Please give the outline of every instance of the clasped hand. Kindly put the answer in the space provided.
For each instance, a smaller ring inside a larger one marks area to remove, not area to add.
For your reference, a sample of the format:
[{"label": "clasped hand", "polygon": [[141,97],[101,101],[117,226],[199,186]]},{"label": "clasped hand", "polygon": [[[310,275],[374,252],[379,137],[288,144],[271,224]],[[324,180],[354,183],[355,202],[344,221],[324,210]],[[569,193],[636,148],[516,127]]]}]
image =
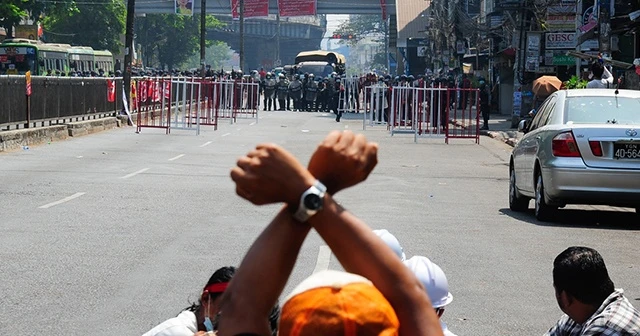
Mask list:
[{"label": "clasped hand", "polygon": [[350,131],[339,132],[335,131],[330,133],[318,147],[312,156],[307,169],[290,153],[280,146],[273,144],[261,144],[237,161],[237,166],[231,170],[231,177],[236,184],[236,194],[257,205],[285,202],[292,207],[297,207],[301,194],[312,185],[317,179],[327,186],[329,194],[334,194],[339,191],[357,184],[365,180],[377,164],[377,144],[368,142],[363,135],[356,135]]}]

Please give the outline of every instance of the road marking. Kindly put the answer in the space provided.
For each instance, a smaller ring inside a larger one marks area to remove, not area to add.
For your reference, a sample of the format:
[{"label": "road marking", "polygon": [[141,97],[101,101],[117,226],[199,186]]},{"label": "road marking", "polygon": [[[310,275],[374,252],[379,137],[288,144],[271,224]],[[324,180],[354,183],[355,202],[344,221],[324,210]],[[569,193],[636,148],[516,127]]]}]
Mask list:
[{"label": "road marking", "polygon": [[205,147],[211,144],[212,142],[213,141],[209,141],[199,146],[199,147],[203,148],[201,147]]},{"label": "road marking", "polygon": [[252,126],[256,124],[256,122],[253,122],[248,125],[251,126]]},{"label": "road marking", "polygon": [[178,155],[174,157],[169,159],[168,161],[174,161],[184,156],[185,156],[185,154],[181,154],[179,155]]},{"label": "road marking", "polygon": [[54,206],[64,203],[79,197],[85,194],[85,192],[79,192],[67,197],[62,199],[55,202],[50,203],[39,207],[41,209],[47,209]]},{"label": "road marking", "polygon": [[232,133],[226,133],[221,136],[221,137],[225,137],[231,134]]},{"label": "road marking", "polygon": [[313,272],[314,274],[328,269],[329,267],[331,256],[331,250],[328,246],[324,245],[319,247],[319,251],[315,268]]},{"label": "road marking", "polygon": [[236,129],[239,131],[243,129],[241,128]]},{"label": "road marking", "polygon": [[127,179],[136,175],[140,174],[150,169],[148,168],[144,168],[142,169],[137,171],[121,177],[121,179]]}]

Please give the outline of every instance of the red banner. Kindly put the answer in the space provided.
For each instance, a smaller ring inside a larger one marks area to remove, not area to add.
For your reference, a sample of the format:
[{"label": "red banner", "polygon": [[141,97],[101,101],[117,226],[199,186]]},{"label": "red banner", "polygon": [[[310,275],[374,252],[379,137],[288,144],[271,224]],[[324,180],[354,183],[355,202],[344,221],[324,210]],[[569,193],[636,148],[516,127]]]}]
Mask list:
[{"label": "red banner", "polygon": [[278,0],[278,4],[279,14],[281,17],[298,16],[307,16],[316,15],[317,4],[317,0]]},{"label": "red banner", "polygon": [[110,102],[115,102],[116,97],[115,90],[116,89],[115,85],[115,81],[110,79],[107,79],[107,101]]},{"label": "red banner", "polygon": [[380,0],[381,7],[382,11],[382,19],[385,20],[387,19],[387,11],[386,0]]},{"label": "red banner", "polygon": [[[244,0],[244,18],[255,17],[267,17],[269,14],[269,0]],[[231,0],[231,4],[232,12],[233,19],[239,19],[240,4],[240,0]]]}]

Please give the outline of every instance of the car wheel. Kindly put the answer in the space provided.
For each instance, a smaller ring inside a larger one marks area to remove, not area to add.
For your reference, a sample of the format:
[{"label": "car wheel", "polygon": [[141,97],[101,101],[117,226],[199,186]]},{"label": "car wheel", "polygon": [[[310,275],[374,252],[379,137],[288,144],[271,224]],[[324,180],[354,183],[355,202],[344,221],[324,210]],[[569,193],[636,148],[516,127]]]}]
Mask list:
[{"label": "car wheel", "polygon": [[544,221],[548,221],[552,219],[557,210],[557,207],[554,207],[547,204],[544,195],[544,186],[542,176],[543,175],[539,174],[536,179],[535,200],[535,215],[537,220]]},{"label": "car wheel", "polygon": [[516,181],[515,172],[513,168],[510,169],[509,194],[509,206],[512,211],[519,212],[526,211],[528,208],[530,199],[521,195],[518,191],[516,187]]}]

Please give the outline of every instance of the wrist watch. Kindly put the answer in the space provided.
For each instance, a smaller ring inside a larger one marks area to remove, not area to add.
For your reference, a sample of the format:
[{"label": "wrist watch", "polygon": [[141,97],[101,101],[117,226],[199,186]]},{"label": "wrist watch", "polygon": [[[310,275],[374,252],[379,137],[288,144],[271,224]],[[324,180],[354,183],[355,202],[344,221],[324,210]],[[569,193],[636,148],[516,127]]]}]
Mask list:
[{"label": "wrist watch", "polygon": [[300,199],[300,203],[298,208],[293,217],[298,221],[302,223],[306,222],[310,218],[323,208],[323,203],[327,188],[319,181],[317,179],[312,187],[308,188],[301,196]]}]

